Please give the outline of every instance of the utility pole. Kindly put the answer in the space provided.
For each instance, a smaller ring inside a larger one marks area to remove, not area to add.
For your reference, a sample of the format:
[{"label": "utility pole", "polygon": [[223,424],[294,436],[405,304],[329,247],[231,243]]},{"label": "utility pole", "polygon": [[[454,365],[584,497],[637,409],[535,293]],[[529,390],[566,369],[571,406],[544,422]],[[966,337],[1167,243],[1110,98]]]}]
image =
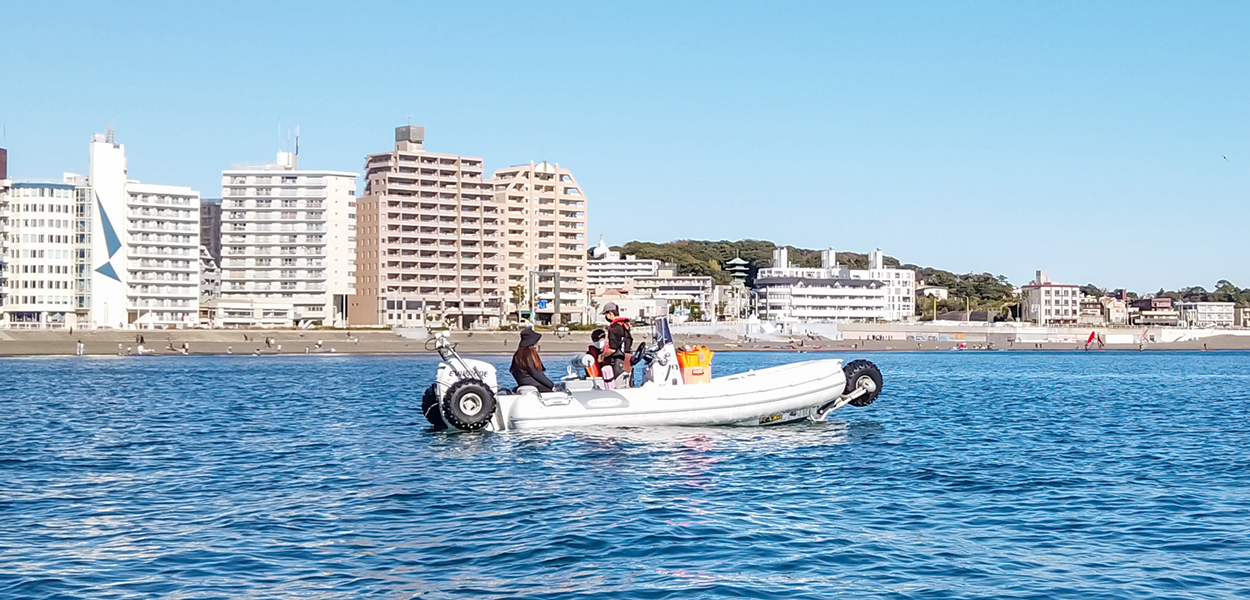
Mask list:
[{"label": "utility pole", "polygon": [[560,325],[562,322],[560,311],[560,272],[555,270],[554,275],[553,289],[554,293],[553,300],[553,325]]},{"label": "utility pole", "polygon": [[535,296],[537,273],[536,271],[531,271],[529,279],[529,309],[530,316],[529,316],[531,323],[536,323],[535,304]]}]

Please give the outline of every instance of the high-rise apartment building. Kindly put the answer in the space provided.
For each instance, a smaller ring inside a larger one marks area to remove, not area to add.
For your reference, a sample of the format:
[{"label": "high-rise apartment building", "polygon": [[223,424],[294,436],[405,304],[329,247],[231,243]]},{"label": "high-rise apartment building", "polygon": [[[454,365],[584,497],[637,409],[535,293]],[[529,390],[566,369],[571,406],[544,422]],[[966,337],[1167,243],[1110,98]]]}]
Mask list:
[{"label": "high-rise apartment building", "polygon": [[254,167],[238,167],[223,172],[221,222],[221,299],[226,300],[252,299],[293,306],[296,323],[346,326],[348,298],[354,293],[356,237],[355,173],[299,169],[296,154],[280,151],[276,163]]},{"label": "high-rise apartment building", "polygon": [[73,215],[75,203],[75,185],[53,183],[17,183],[9,185],[7,209],[0,206],[8,215],[6,273],[7,296],[2,307],[5,328],[57,328],[76,324],[74,305],[74,262]]},{"label": "high-rise apartment building", "polygon": [[10,182],[7,178],[7,152],[0,148],[0,316],[3,316],[8,292],[7,271],[9,235],[9,218],[10,214],[9,199]]},{"label": "high-rise apartment building", "polygon": [[397,127],[394,151],[367,156],[365,190],[358,206],[357,293],[350,301],[349,322],[354,325],[418,326],[428,324],[444,324],[462,328],[491,327],[499,325],[506,288],[503,261],[504,233],[502,209],[484,175],[482,158],[430,152],[424,148],[424,127],[413,126]]},{"label": "high-rise apartment building", "polygon": [[506,261],[507,286],[510,290],[520,286],[527,297],[522,307],[509,306],[509,314],[516,314],[517,309],[526,310],[532,305],[535,313],[531,318],[538,323],[580,322],[591,318],[586,313],[586,275],[587,271],[586,234],[586,197],[570,171],[544,161],[496,170],[492,179],[496,203],[505,209]]},{"label": "high-rise apartment building", "polygon": [[194,326],[198,322],[199,248],[199,193],[187,187],[144,184],[129,178],[123,144],[116,144],[111,127],[108,133],[93,136],[90,147],[90,191],[84,190],[77,205],[77,217],[82,223],[80,258],[91,269],[80,282],[90,313],[90,326],[118,328],[153,328]]}]

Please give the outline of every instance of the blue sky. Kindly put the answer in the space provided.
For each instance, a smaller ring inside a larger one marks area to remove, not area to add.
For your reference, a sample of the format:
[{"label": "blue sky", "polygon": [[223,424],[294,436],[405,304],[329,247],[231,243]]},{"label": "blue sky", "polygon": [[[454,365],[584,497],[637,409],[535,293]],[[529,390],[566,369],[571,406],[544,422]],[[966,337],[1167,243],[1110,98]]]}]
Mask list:
[{"label": "blue sky", "polygon": [[279,128],[301,127],[301,166],[360,172],[365,154],[389,150],[397,124],[425,125],[428,149],[484,157],[489,169],[545,158],[572,169],[590,199],[590,241],[757,238],[798,246],[863,252],[878,247],[901,260],[959,271],[992,271],[1022,285],[1041,267],[1057,281],[1148,291],[1229,280],[1250,287],[1250,55],[1250,2],[1165,2],[463,3],[234,2],[184,3],[25,2],[7,4],[0,16],[0,115],[14,179],[56,179],[64,171],[86,172],[88,137],[113,123],[128,152],[131,177],[150,182],[193,186],[206,197],[220,194],[220,171],[234,163],[269,161],[280,146]]}]

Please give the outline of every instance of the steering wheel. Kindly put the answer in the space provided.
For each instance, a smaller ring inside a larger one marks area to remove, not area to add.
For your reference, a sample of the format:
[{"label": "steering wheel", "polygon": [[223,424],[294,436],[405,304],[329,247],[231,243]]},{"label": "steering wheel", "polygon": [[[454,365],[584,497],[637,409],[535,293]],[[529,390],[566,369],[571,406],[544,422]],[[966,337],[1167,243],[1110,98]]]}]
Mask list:
[{"label": "steering wheel", "polygon": [[637,365],[644,360],[651,361],[654,357],[655,353],[659,348],[647,348],[645,342],[640,342],[637,348],[634,352],[631,358],[631,366]]}]

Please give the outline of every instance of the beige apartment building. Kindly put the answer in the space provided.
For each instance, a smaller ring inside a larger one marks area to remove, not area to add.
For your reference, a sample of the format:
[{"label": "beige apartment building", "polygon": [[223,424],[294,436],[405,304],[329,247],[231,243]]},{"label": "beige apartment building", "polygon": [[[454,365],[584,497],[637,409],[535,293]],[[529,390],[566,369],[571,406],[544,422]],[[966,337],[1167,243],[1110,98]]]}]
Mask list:
[{"label": "beige apartment building", "polygon": [[[496,203],[505,210],[507,300],[509,317],[527,313],[533,307],[532,321],[544,324],[592,321],[595,316],[587,314],[586,198],[570,171],[544,161],[496,170],[492,178]],[[513,298],[524,296],[518,307]],[[519,287],[521,295],[513,293]]]},{"label": "beige apartment building", "polygon": [[457,328],[480,328],[497,326],[504,309],[506,290],[504,267],[504,234],[502,205],[494,196],[491,182],[485,180],[483,159],[425,151],[423,126],[396,127],[394,151],[367,156],[365,190],[357,206],[356,294],[349,299],[348,322],[352,325],[390,325],[396,327],[445,324]]}]

